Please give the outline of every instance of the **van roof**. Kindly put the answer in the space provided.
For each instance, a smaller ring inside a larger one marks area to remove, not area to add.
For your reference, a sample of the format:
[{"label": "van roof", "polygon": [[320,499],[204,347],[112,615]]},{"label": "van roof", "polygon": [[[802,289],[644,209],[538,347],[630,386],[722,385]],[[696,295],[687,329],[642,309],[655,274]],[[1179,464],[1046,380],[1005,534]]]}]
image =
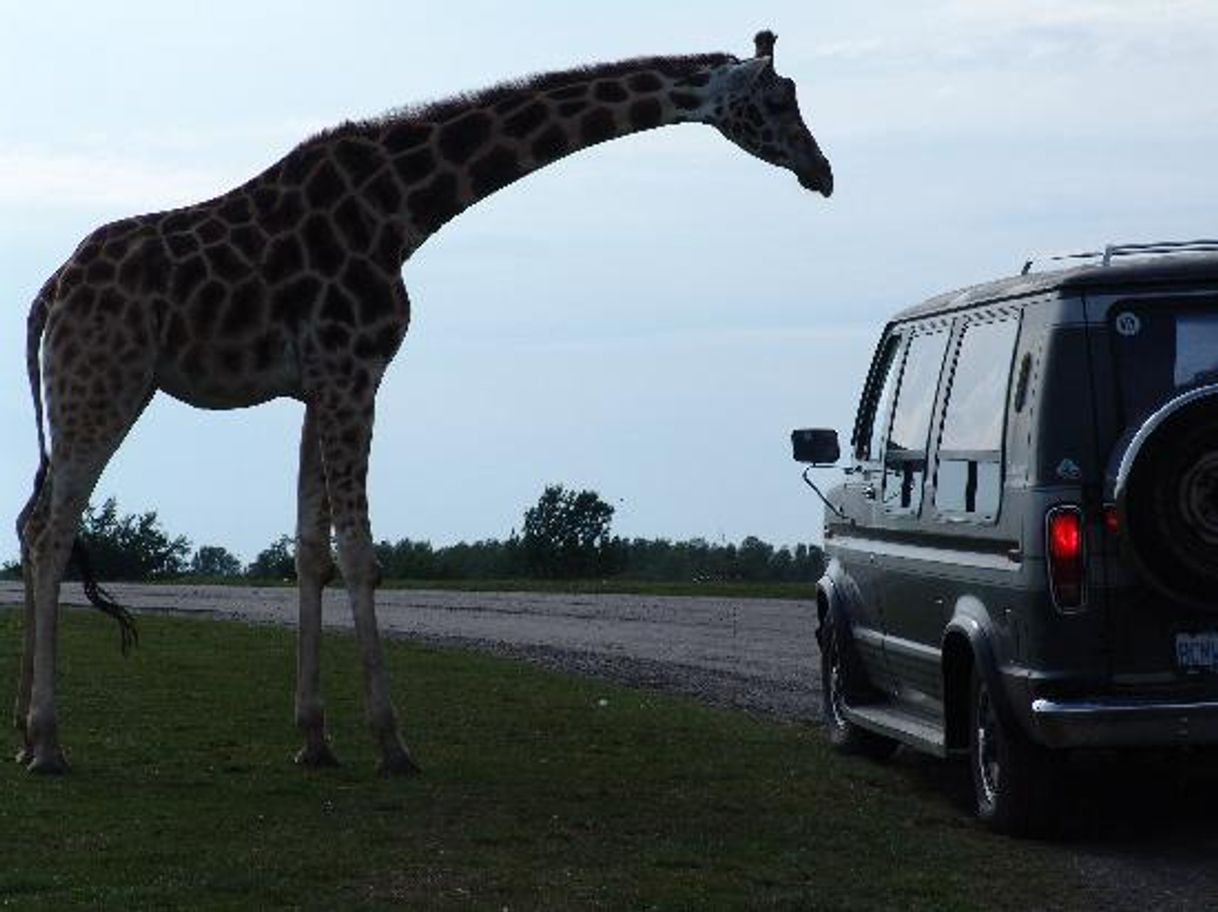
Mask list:
[{"label": "van roof", "polygon": [[941,294],[901,311],[892,318],[893,323],[952,311],[982,304],[1054,291],[1065,293],[1086,289],[1128,290],[1132,287],[1178,285],[1218,280],[1218,253],[1142,257],[1112,262],[1109,266],[1096,264],[1009,277]]}]

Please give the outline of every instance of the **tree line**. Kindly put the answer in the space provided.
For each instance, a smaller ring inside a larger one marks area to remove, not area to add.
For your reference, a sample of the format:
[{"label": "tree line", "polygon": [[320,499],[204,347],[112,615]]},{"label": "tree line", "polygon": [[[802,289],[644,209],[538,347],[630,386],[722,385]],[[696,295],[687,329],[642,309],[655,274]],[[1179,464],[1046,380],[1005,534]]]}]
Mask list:
[{"label": "tree line", "polygon": [[[426,540],[403,539],[376,543],[376,554],[385,578],[425,580],[599,579],[612,578],[652,581],[812,582],[823,572],[823,551],[811,543],[776,547],[751,535],[739,543],[712,543],[700,537],[683,541],[618,537],[610,533],[614,508],[595,492],[550,485],[524,515],[520,532],[513,530],[505,540],[491,539],[436,547]],[[90,553],[95,574],[106,580],[147,581],[189,578],[271,580],[293,580],[296,575],[293,536],[281,535],[245,565],[225,547],[212,544],[195,548],[186,536],[172,536],[164,530],[155,511],[122,515],[114,498],[108,498],[100,508],[86,508],[79,533]],[[21,578],[20,562],[10,561],[0,567],[0,577]]]}]

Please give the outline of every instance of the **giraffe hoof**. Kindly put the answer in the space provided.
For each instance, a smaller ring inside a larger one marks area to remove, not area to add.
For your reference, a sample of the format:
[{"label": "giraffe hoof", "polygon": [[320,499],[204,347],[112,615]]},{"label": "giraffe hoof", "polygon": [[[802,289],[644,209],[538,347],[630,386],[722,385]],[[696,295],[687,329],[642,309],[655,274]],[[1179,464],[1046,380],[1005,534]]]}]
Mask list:
[{"label": "giraffe hoof", "polygon": [[327,768],[334,768],[342,765],[331,749],[328,743],[323,742],[319,745],[307,745],[299,750],[295,756],[295,763],[306,768],[314,769]]},{"label": "giraffe hoof", "polygon": [[27,772],[31,774],[56,776],[63,775],[69,772],[69,766],[62,751],[58,748],[40,755],[35,752],[33,758],[26,766]]},{"label": "giraffe hoof", "polygon": [[410,777],[420,775],[422,771],[406,750],[402,749],[385,755],[378,765],[377,770],[378,774],[385,777]]}]

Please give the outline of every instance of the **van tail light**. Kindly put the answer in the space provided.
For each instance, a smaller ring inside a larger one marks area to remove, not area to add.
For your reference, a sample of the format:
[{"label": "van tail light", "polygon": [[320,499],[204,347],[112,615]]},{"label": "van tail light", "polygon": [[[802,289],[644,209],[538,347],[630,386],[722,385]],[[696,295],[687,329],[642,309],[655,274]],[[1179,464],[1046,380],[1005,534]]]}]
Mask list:
[{"label": "van tail light", "polygon": [[1083,605],[1085,574],[1085,563],[1082,512],[1077,506],[1058,506],[1049,510],[1046,519],[1046,543],[1049,583],[1055,604],[1060,608],[1077,608]]}]

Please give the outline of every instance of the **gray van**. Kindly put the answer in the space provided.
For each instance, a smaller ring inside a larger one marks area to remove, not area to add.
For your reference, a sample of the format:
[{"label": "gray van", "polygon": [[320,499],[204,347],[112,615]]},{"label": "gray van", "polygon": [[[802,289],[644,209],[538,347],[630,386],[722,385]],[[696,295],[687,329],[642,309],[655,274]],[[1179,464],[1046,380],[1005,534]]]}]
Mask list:
[{"label": "gray van", "polygon": [[[884,759],[902,744],[937,755],[968,754],[979,817],[999,832],[1035,834],[1053,826],[1063,755],[1072,748],[1218,743],[1218,241],[1117,246],[1054,260],[1080,259],[1083,265],[1035,271],[936,297],[897,314],[882,332],[861,396],[841,479],[826,495],[824,542],[828,565],[816,588],[825,722],[831,741],[842,750]],[[818,467],[839,461],[836,432],[806,429],[792,434],[795,459]]]}]

